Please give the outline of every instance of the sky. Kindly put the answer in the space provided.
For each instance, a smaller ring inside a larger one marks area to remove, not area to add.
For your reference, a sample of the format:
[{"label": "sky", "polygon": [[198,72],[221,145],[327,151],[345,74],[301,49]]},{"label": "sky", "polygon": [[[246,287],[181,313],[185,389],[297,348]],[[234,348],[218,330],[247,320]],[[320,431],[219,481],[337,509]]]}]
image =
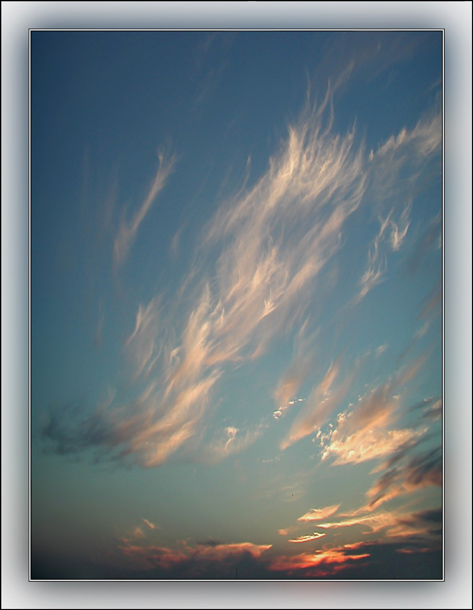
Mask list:
[{"label": "sky", "polygon": [[31,570],[32,579],[342,580],[443,579],[442,194],[442,31],[180,31],[32,31],[31,36]]}]

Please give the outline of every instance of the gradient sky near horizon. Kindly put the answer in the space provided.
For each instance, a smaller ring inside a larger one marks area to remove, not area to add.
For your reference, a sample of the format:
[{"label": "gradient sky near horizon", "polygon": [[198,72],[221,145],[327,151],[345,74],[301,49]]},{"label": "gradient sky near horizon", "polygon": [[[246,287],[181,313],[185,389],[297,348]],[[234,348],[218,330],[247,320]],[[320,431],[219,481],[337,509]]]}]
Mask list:
[{"label": "gradient sky near horizon", "polygon": [[204,31],[32,31],[31,40],[31,578],[50,579],[441,579],[442,567],[442,32]]}]

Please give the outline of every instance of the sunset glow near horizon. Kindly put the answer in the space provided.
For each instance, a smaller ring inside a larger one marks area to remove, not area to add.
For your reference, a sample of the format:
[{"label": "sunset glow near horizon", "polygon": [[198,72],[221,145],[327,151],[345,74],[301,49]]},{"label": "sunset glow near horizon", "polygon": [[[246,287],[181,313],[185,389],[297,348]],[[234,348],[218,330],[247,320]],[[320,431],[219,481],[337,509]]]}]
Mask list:
[{"label": "sunset glow near horizon", "polygon": [[31,36],[31,575],[33,579],[442,579],[442,565],[442,191],[443,109],[442,32],[438,31],[166,31],[32,31]]}]

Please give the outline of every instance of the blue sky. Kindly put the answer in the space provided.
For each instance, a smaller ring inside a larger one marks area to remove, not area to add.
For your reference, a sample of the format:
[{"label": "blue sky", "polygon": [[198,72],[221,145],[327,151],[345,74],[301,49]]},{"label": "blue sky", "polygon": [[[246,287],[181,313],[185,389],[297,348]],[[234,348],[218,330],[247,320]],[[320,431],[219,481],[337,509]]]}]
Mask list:
[{"label": "blue sky", "polygon": [[32,578],[218,578],[305,579],[442,578],[442,32],[33,32],[31,41],[31,117],[32,563]]}]

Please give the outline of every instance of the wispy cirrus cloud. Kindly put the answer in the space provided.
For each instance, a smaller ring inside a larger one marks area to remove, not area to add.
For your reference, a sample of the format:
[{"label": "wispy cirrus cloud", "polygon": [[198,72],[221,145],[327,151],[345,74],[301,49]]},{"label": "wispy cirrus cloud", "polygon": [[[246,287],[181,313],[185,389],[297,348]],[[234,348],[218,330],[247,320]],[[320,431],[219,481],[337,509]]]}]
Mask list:
[{"label": "wispy cirrus cloud", "polygon": [[[412,152],[429,157],[437,147],[437,119],[419,123],[412,132],[406,130],[388,140],[369,160],[354,128],[343,136],[333,130],[333,91],[329,89],[319,106],[307,104],[298,121],[288,127],[288,137],[269,161],[268,170],[251,186],[246,185],[221,205],[207,225],[196,253],[200,265],[191,268],[177,290],[172,312],[163,317],[160,296],[138,306],[134,327],[125,343],[125,351],[132,362],[131,387],[127,397],[74,422],[59,421],[57,413],[44,428],[44,434],[66,453],[91,449],[120,460],[129,458],[145,467],[160,466],[181,449],[191,451],[202,441],[211,393],[233,365],[262,356],[276,336],[293,328],[296,321],[308,319],[307,310],[321,280],[320,274],[343,245],[343,233],[347,220],[368,196],[367,205],[391,196],[378,179],[388,165],[392,173],[405,166]],[[306,402],[280,445],[284,448],[320,428],[348,392],[354,372],[341,379],[339,356]],[[122,264],[140,226],[174,168],[176,157],[160,154],[160,165],[145,199],[129,222],[123,221],[115,241],[115,266]],[[282,379],[276,391],[277,400],[286,400],[307,377],[312,365],[312,346],[301,341],[291,368]],[[399,248],[410,223],[408,207],[398,214],[397,209],[384,218],[373,255],[377,262],[381,239]],[[259,435],[259,430],[231,432],[237,426],[228,426],[222,440],[216,442],[216,452],[223,458],[243,449]],[[350,426],[340,422],[325,453],[338,454],[338,462],[354,461],[349,444],[357,440],[347,433]],[[356,411],[362,413],[379,398],[382,412],[395,411],[387,389],[380,389]],[[371,438],[387,451],[407,439],[408,432],[393,431],[389,436]],[[302,326],[304,335],[313,336],[314,330]],[[358,419],[350,415],[350,423]]]},{"label": "wispy cirrus cloud", "polygon": [[[363,148],[357,148],[354,131],[342,136],[331,133],[330,91],[320,107],[306,109],[298,123],[289,127],[289,135],[278,153],[270,159],[269,168],[253,187],[239,192],[229,204],[221,207],[208,225],[199,256],[218,249],[212,280],[190,273],[189,292],[186,297],[191,304],[181,323],[163,338],[158,329],[158,299],[139,305],[134,329],[125,345],[135,361],[134,374],[149,374],[159,364],[159,371],[135,399],[94,413],[73,430],[67,427],[46,426],[45,435],[72,451],[98,446],[121,458],[132,455],[137,462],[147,466],[160,465],[197,434],[207,409],[209,394],[229,363],[257,357],[263,354],[268,344],[283,328],[287,328],[307,308],[317,275],[340,246],[340,232],[344,222],[359,206],[364,191]],[[176,159],[160,156],[160,166],[147,196],[129,223],[123,222],[115,243],[115,263],[121,262],[156,196],[163,187]],[[225,448],[237,447],[236,437],[226,439]],[[162,320],[162,327],[169,329],[168,320]]]},{"label": "wispy cirrus cloud", "polygon": [[410,223],[409,217],[412,206],[412,199],[406,205],[400,216],[399,222],[391,221],[390,245],[392,250],[396,251],[400,249],[403,243],[407,233]]},{"label": "wispy cirrus cloud", "polygon": [[342,137],[330,134],[330,120],[325,124],[324,114],[331,100],[328,95],[318,109],[306,110],[298,124],[289,127],[289,137],[278,154],[270,159],[268,171],[253,187],[238,195],[219,210],[207,228],[206,245],[216,247],[223,243],[227,244],[218,257],[216,267],[218,284],[216,297],[218,324],[215,329],[223,358],[233,358],[246,353],[249,357],[261,356],[272,337],[305,311],[318,274],[340,246],[340,231],[344,222],[358,207],[364,190],[363,153],[361,148],[356,149],[354,132]]},{"label": "wispy cirrus cloud", "polygon": [[135,329],[126,342],[125,347],[129,356],[132,360],[136,371],[135,375],[138,377],[143,374],[148,375],[158,360],[160,348],[159,349],[158,336],[160,329],[158,317],[159,315],[159,304],[157,299],[152,299],[145,308],[140,305],[137,312],[136,317]]},{"label": "wispy cirrus cloud", "polygon": [[[207,102],[212,95],[217,89],[227,66],[228,60],[225,59],[235,39],[235,34],[228,32],[225,33],[209,32],[197,47],[196,52],[192,60],[193,64],[190,79],[196,83],[197,89],[195,100],[195,106],[201,106]],[[212,66],[208,60],[213,57]],[[218,57],[218,63],[215,63],[215,57]]]},{"label": "wispy cirrus cloud", "polygon": [[[432,112],[421,119],[411,131],[404,127],[397,135],[392,135],[375,153],[372,149],[369,156],[370,162],[369,180],[367,188],[367,198],[376,200],[381,228],[369,248],[366,268],[359,281],[359,291],[354,300],[355,304],[359,303],[376,285],[383,281],[388,265],[388,258],[391,253],[400,250],[405,240],[411,222],[410,218],[414,194],[418,188],[419,170],[437,161],[436,170],[439,176],[441,171],[440,156],[442,141],[442,116],[440,111]],[[419,243],[413,260],[418,261],[427,246]],[[429,236],[422,241],[431,240],[431,232],[427,232]],[[388,205],[389,212],[385,211]],[[413,268],[414,262],[409,265]]]},{"label": "wispy cirrus cloud", "polygon": [[359,303],[374,287],[383,281],[388,266],[387,262],[389,252],[394,252],[399,250],[403,244],[410,224],[410,213],[412,205],[410,200],[402,211],[398,219],[394,219],[395,208],[393,207],[385,218],[380,220],[380,228],[378,233],[374,239],[368,253],[368,259],[366,268],[359,281],[359,292],[355,299],[355,303]]},{"label": "wispy cirrus cloud", "polygon": [[55,409],[50,411],[48,423],[43,427],[43,435],[54,443],[59,453],[74,453],[87,450],[95,450],[97,457],[109,457],[120,460],[130,457],[137,463],[145,467],[151,467],[161,465],[187,441],[196,434],[198,425],[206,409],[209,394],[218,377],[218,372],[207,377],[176,392],[163,403],[160,387],[155,381],[151,382],[134,401],[96,410],[92,415],[81,417],[81,409],[69,410],[67,417],[63,409]]},{"label": "wispy cirrus cloud", "polygon": [[433,295],[425,305],[418,317],[422,319],[432,314],[442,303],[442,291],[438,291]]},{"label": "wispy cirrus cloud", "polygon": [[124,262],[130,248],[134,241],[138,230],[159,193],[163,189],[170,174],[173,170],[176,160],[174,155],[169,156],[160,151],[158,154],[159,162],[159,166],[148,192],[145,198],[133,216],[129,221],[123,220],[120,225],[119,230],[114,242],[114,260],[116,268]]},{"label": "wispy cirrus cloud", "polygon": [[[387,37],[381,32],[365,32],[362,44],[357,32],[344,32],[327,46],[315,75],[318,82],[332,78],[334,73],[339,74],[337,78],[338,85],[345,94],[349,87],[357,84],[361,81],[365,83],[375,81],[380,75],[389,71],[389,84],[399,68],[407,60],[411,58],[417,53],[422,52],[423,42],[421,37],[414,37],[408,32],[403,32],[396,38]],[[387,85],[383,81],[383,87]]]},{"label": "wispy cirrus cloud", "polygon": [[235,453],[239,453],[255,442],[263,433],[265,426],[261,425],[254,428],[243,431],[233,426],[227,426],[224,430],[219,432],[214,439],[206,444],[206,449],[202,451],[201,458],[204,462],[218,462],[226,458]]},{"label": "wispy cirrus cloud", "polygon": [[386,255],[380,253],[380,243],[386,230],[391,214],[391,212],[381,223],[380,229],[378,234],[375,238],[371,247],[368,253],[368,260],[367,267],[359,282],[360,286],[360,290],[355,300],[355,303],[360,302],[374,286],[380,283],[387,267]]},{"label": "wispy cirrus cloud", "polygon": [[[419,120],[415,127],[411,130],[404,128],[399,132],[397,136],[392,135],[383,145],[379,147],[376,154],[383,158],[389,158],[391,161],[399,150],[403,150],[405,156],[412,155],[413,159],[419,164],[423,164],[430,155],[440,150],[442,142],[442,117],[440,112],[435,112]],[[399,158],[398,163],[404,163],[406,158]]]}]

